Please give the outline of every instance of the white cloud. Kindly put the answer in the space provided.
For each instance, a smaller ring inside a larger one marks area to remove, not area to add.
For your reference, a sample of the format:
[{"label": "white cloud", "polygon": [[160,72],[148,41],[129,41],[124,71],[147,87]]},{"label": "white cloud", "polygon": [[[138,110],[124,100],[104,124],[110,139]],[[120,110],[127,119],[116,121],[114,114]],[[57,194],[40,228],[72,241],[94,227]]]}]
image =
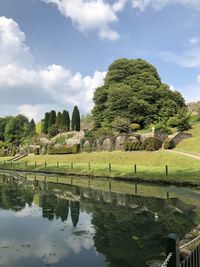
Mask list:
[{"label": "white cloud", "polygon": [[[53,64],[45,67],[39,68],[28,63],[32,57],[29,49],[25,43],[25,35],[20,29],[17,23],[11,19],[0,17],[0,92],[1,96],[0,100],[1,112],[5,105],[9,105],[10,108],[6,110],[9,114],[13,110],[17,111],[37,120],[42,118],[46,110],[53,109],[60,110],[65,108],[71,110],[74,104],[80,106],[81,112],[85,113],[90,111],[93,104],[92,100],[94,89],[102,84],[106,73],[95,71],[93,75],[84,77],[79,73],[74,73],[62,66]],[[8,115],[4,111],[2,115]]]},{"label": "white cloud", "polygon": [[184,6],[188,8],[191,8],[200,10],[200,1],[198,0],[131,0],[132,4],[133,7],[136,8],[141,9],[139,10],[143,11],[149,6],[150,6],[157,10],[161,9],[166,6],[171,4],[175,5],[178,4]]},{"label": "white cloud", "polygon": [[42,0],[49,4],[55,4],[62,15],[66,17],[71,19],[72,23],[82,32],[86,32],[94,30],[98,31],[98,36],[102,39],[115,40],[119,38],[119,34],[115,31],[110,29],[110,24],[118,20],[117,13],[123,9],[127,0],[121,0],[115,1],[113,5],[112,5],[107,2],[103,0]]},{"label": "white cloud", "polygon": [[192,46],[198,45],[200,42],[200,41],[199,37],[195,37],[197,36],[190,38],[189,40],[189,44]]},{"label": "white cloud", "polygon": [[159,58],[160,57],[164,60],[170,62],[176,63],[176,64],[181,66],[185,68],[190,68],[199,67],[200,65],[200,47],[194,47],[192,48],[187,50],[182,53],[178,54],[178,53],[166,51],[160,52],[158,54]]},{"label": "white cloud", "polygon": [[21,31],[20,30],[18,25],[13,19],[9,19],[5,17],[0,17],[0,66],[5,66],[6,64],[10,64],[25,65],[30,64],[32,61],[32,57],[30,53],[29,49],[30,48],[25,45],[25,34]]}]

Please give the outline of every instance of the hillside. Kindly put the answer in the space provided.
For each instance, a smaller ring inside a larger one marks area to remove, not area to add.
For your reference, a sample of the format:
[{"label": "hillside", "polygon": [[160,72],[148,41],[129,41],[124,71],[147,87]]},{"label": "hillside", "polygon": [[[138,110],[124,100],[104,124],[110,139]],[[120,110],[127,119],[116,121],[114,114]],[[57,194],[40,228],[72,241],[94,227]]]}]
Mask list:
[{"label": "hillside", "polygon": [[196,124],[198,125],[194,125],[192,129],[187,132],[190,133],[194,136],[192,138],[183,140],[183,141],[178,144],[175,150],[186,152],[188,152],[192,154],[199,154],[200,156],[200,124]]}]

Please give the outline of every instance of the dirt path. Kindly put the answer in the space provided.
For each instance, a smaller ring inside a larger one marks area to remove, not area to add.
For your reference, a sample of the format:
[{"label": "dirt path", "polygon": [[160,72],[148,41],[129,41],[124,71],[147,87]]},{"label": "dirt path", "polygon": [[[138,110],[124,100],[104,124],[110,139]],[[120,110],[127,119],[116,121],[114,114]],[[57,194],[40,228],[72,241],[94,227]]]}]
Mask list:
[{"label": "dirt path", "polygon": [[198,156],[199,155],[194,155],[189,153],[173,150],[164,150],[167,152],[179,154],[192,158],[200,161],[200,155]]}]

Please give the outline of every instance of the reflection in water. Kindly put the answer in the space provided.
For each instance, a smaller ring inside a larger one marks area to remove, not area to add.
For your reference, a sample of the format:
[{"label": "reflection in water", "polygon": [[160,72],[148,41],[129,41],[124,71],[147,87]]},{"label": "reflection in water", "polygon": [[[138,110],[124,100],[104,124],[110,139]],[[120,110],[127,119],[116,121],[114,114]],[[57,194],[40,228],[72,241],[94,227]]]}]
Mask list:
[{"label": "reflection in water", "polygon": [[165,250],[165,237],[173,231],[182,237],[194,227],[196,217],[195,206],[186,203],[177,198],[165,199],[135,195],[120,194],[85,188],[79,188],[75,186],[40,182],[41,181],[29,181],[17,182],[11,179],[6,179],[0,186],[0,266],[8,267],[44,266],[44,264],[54,264],[54,266],[99,267],[146,267],[150,261],[163,258]]}]

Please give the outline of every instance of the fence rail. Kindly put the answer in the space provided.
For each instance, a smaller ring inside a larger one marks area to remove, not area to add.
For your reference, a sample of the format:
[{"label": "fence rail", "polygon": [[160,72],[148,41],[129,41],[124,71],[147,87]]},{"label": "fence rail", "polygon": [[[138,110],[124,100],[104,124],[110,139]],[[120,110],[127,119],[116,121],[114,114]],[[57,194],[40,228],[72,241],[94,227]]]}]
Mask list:
[{"label": "fence rail", "polygon": [[178,237],[174,234],[170,234],[167,238],[167,257],[161,266],[162,267],[200,267],[200,245],[197,245],[192,251],[185,259],[180,262],[180,250],[188,246],[188,245],[195,244],[198,239],[199,241],[199,237],[196,238],[189,242],[185,245],[181,247],[179,245],[179,241]]},{"label": "fence rail", "polygon": [[191,254],[186,257],[181,263],[180,267],[200,267],[200,246],[198,245],[191,253]]}]

